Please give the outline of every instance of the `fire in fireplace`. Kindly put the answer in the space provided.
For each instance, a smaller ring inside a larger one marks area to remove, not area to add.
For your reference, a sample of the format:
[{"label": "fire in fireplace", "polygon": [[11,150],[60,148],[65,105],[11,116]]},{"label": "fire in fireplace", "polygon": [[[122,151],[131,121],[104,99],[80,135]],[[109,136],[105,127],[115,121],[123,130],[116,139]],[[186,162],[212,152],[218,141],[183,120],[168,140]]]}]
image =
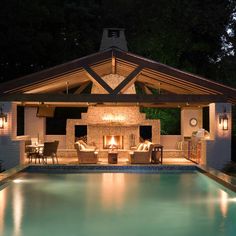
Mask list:
[{"label": "fire in fireplace", "polygon": [[103,137],[103,148],[106,149],[121,149],[125,148],[123,146],[123,136],[119,135],[106,135],[104,136]]}]

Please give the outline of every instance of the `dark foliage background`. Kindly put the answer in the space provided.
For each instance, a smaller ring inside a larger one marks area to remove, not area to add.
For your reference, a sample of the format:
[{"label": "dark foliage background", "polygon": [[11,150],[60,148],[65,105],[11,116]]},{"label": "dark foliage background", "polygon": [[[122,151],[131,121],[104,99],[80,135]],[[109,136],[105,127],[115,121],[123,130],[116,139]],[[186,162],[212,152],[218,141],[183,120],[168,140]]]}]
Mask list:
[{"label": "dark foliage background", "polygon": [[[231,86],[236,87],[236,56],[232,53],[236,46],[236,0],[230,0],[127,0],[24,0],[0,0],[0,82],[2,82],[34,72],[98,51],[103,27],[122,27],[126,29],[129,50],[133,52],[183,70],[188,71]],[[235,117],[234,119],[234,131],[236,134]]]},{"label": "dark foliage background", "polygon": [[236,10],[235,0],[209,0],[203,1],[195,0],[86,0],[0,0],[0,23],[1,27],[0,36],[0,62],[1,82],[37,71],[79,57],[98,51],[103,27],[125,27],[130,51],[175,67],[232,85],[236,85],[234,68],[236,60],[234,55],[227,55],[228,50],[222,50],[222,36],[227,43],[231,42],[234,48],[236,43],[234,33],[230,35],[226,33],[226,29],[230,27],[234,32],[236,25],[232,15]]}]

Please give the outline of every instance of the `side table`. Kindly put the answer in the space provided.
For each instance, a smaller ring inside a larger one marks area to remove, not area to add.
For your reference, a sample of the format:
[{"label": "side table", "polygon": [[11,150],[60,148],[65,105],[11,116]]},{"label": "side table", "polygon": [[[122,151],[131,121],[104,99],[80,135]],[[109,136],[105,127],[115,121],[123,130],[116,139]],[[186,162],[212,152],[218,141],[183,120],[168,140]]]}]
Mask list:
[{"label": "side table", "polygon": [[108,152],[108,163],[111,164],[117,164],[118,154],[118,152]]},{"label": "side table", "polygon": [[152,159],[152,163],[158,163],[162,164],[163,158],[163,146],[159,144],[154,144],[154,146],[152,152],[152,157],[151,155]]}]

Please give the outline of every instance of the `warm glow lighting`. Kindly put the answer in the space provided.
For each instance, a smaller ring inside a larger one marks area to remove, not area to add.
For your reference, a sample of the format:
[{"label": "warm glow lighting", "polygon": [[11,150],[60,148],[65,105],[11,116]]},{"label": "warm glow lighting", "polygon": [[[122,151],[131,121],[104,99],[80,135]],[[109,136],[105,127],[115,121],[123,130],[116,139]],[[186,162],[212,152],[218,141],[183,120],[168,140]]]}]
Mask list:
[{"label": "warm glow lighting", "polygon": [[229,202],[236,202],[236,198],[231,198],[230,197]]},{"label": "warm glow lighting", "polygon": [[222,130],[228,130],[228,117],[226,113],[226,109],[224,107],[224,111],[221,115],[220,113],[219,120],[219,125]]},{"label": "warm glow lighting", "polygon": [[103,121],[114,122],[120,122],[125,121],[125,117],[122,115],[115,115],[111,114],[107,114],[105,115],[104,115],[102,119]]},{"label": "warm glow lighting", "polygon": [[2,107],[0,107],[0,129],[3,129],[5,124],[7,121],[7,115],[2,112]]},{"label": "warm glow lighting", "polygon": [[21,183],[23,181],[19,179],[16,179],[12,181],[15,183]]},{"label": "warm glow lighting", "polygon": [[112,145],[116,145],[115,139],[114,136],[112,136],[110,141],[109,145],[114,146]]},{"label": "warm glow lighting", "polygon": [[221,190],[220,191],[220,208],[223,216],[225,217],[227,216],[228,206],[228,195],[225,191]]},{"label": "warm glow lighting", "polygon": [[219,122],[220,128],[223,130],[228,130],[228,118],[226,114],[225,114],[221,116],[220,115]]},{"label": "warm glow lighting", "polygon": [[3,190],[1,191],[0,192],[0,235],[3,235],[4,229],[5,215],[5,211],[7,200],[7,191]]},{"label": "warm glow lighting", "polygon": [[102,201],[103,207],[107,209],[115,207],[115,208],[119,209],[123,207],[125,198],[125,188],[126,186],[125,177],[124,173],[103,173],[102,176],[102,193],[101,191],[102,197]]},{"label": "warm glow lighting", "polygon": [[116,60],[115,57],[112,57],[112,65],[114,68],[116,64]]},{"label": "warm glow lighting", "polygon": [[20,186],[21,185],[15,185],[13,191],[13,203],[12,201],[13,207],[13,220],[14,226],[13,224],[14,229],[13,234],[15,236],[22,236],[21,232],[21,228],[23,215],[23,210],[24,200],[22,194],[22,190]]},{"label": "warm glow lighting", "polygon": [[223,119],[223,130],[228,130],[228,118],[226,117],[224,118]]},{"label": "warm glow lighting", "polygon": [[105,135],[107,136],[103,136],[103,145],[104,149],[123,149],[123,137],[119,135]]},{"label": "warm glow lighting", "polygon": [[2,117],[0,117],[0,127],[1,129],[4,128],[4,118]]}]

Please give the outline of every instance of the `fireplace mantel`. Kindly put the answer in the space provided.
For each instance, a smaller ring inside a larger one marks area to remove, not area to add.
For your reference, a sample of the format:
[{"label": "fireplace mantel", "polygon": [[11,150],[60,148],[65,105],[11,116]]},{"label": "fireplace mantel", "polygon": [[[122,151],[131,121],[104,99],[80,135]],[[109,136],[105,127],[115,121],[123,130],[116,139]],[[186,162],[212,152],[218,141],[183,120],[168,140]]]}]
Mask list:
[{"label": "fireplace mantel", "polygon": [[141,124],[128,124],[113,122],[115,123],[111,122],[106,122],[108,123],[93,123],[95,124],[91,123],[86,125],[89,126],[101,126],[99,127],[106,126],[111,126],[118,127],[116,126],[121,127],[137,127]]}]

